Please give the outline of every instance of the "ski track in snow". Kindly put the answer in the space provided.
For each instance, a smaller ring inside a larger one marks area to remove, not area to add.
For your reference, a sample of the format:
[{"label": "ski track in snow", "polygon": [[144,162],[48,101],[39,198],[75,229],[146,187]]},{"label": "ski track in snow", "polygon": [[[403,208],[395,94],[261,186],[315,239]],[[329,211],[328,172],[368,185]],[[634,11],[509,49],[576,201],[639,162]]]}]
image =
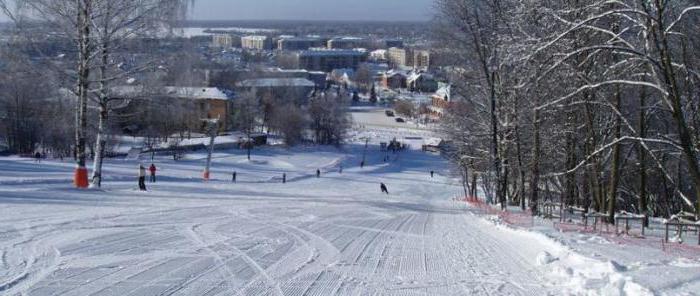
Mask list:
[{"label": "ski track in snow", "polygon": [[[9,178],[11,186],[0,187],[0,294],[7,295],[310,295],[539,295],[558,294],[562,287],[548,280],[548,270],[536,265],[537,253],[552,248],[547,242],[506,235],[494,225],[466,211],[463,205],[451,201],[462,190],[446,176],[448,164],[438,156],[410,150],[390,163],[382,163],[383,153],[371,152],[364,170],[358,167],[363,144],[340,150],[329,149],[320,153],[306,149],[285,154],[284,170],[267,167],[275,163],[275,151],[255,157],[266,159],[239,170],[240,184],[226,183],[233,159],[243,155],[219,156],[214,160],[213,172],[221,177],[205,184],[196,178],[203,164],[202,156],[178,163],[158,158],[164,180],[149,186],[150,192],[136,192],[131,178],[136,162],[108,161],[107,171],[117,176],[105,182],[105,191],[77,191],[52,179],[41,182],[41,170],[21,173],[33,180],[20,190],[14,188],[20,184],[9,172],[0,174]],[[71,167],[47,163],[38,165],[16,159],[2,161],[23,169],[36,166],[63,167],[68,174]],[[289,183],[269,182],[282,171],[288,172]],[[390,196],[379,194],[379,181],[389,184]],[[443,173],[433,179],[428,178],[428,172],[433,169]],[[324,170],[323,178],[315,178],[316,165]],[[341,175],[334,170],[341,162],[345,169]]]}]

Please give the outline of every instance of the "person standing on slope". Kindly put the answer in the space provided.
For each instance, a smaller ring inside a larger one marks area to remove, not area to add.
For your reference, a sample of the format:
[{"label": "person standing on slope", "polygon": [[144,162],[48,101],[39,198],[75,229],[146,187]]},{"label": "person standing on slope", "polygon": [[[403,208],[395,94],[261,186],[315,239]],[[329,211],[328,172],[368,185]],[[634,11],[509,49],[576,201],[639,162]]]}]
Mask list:
[{"label": "person standing on slope", "polygon": [[146,170],[144,166],[143,165],[139,165],[138,176],[138,180],[139,190],[144,191],[146,191],[145,178],[146,174]]},{"label": "person standing on slope", "polygon": [[317,169],[316,173],[316,177],[319,178],[320,178],[321,173],[320,170],[321,169]]},{"label": "person standing on slope", "polygon": [[156,181],[156,173],[157,169],[155,165],[152,163],[149,168],[150,176],[150,182],[155,183]]},{"label": "person standing on slope", "polygon": [[382,193],[386,193],[388,195],[389,193],[387,187],[384,183],[380,183],[380,188]]}]

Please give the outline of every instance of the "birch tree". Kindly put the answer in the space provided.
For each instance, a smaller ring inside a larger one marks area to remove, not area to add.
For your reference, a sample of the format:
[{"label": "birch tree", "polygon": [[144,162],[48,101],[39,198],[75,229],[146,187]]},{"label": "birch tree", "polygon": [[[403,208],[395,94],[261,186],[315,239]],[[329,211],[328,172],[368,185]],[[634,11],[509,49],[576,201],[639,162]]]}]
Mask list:
[{"label": "birch tree", "polygon": [[[546,199],[557,196],[563,207],[575,206],[606,213],[612,223],[616,212],[623,210],[655,215],[690,209],[700,216],[699,114],[700,54],[690,49],[700,45],[700,7],[696,1],[631,0],[601,1],[493,1],[437,0],[441,15],[436,25],[447,37],[442,39],[443,51],[458,57],[459,64],[454,91],[465,98],[460,113],[447,112],[444,126],[450,138],[458,142],[458,164],[463,165],[463,159],[496,159],[491,170],[497,178],[483,188],[494,187],[500,202],[504,196],[528,194],[531,209],[536,213],[542,190]],[[518,168],[519,182],[508,180],[513,167]],[[521,170],[528,163],[530,170]]]},{"label": "birch tree", "polygon": [[86,148],[87,143],[88,101],[94,98],[99,104],[99,124],[93,173],[93,184],[99,187],[101,180],[101,168],[104,149],[104,136],[108,113],[108,103],[107,96],[110,82],[118,78],[111,73],[110,56],[125,40],[140,37],[147,33],[166,28],[167,21],[171,21],[183,16],[189,2],[182,0],[80,0],[73,1],[53,0],[0,0],[0,7],[15,23],[19,29],[30,23],[35,28],[37,23],[42,26],[49,32],[62,36],[73,43],[75,51],[75,71],[66,71],[68,78],[74,82],[74,93],[76,98],[75,121],[75,143],[74,147],[76,162],[74,177],[75,186],[81,188],[89,187],[88,172],[86,166],[87,157]]}]

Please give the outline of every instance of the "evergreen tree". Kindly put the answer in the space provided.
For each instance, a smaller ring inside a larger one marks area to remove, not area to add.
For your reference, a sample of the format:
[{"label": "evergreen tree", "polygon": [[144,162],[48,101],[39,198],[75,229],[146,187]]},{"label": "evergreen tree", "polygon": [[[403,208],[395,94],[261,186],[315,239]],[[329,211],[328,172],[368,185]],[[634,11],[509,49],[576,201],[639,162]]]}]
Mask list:
[{"label": "evergreen tree", "polygon": [[377,97],[375,85],[372,85],[371,91],[370,94],[370,99],[369,99],[371,103],[377,103]]}]

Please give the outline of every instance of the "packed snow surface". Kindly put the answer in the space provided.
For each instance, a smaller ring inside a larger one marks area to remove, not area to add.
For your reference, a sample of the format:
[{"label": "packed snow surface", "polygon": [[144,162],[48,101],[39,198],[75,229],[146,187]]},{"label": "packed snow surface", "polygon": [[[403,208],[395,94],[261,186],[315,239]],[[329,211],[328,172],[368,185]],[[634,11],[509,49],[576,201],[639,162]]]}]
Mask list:
[{"label": "packed snow surface", "polygon": [[[156,157],[158,183],[148,183],[148,192],[137,191],[135,177],[139,161],[148,167],[152,160],[110,160],[106,163],[104,187],[100,190],[76,190],[69,185],[72,163],[0,157],[0,295],[454,295],[645,295],[651,293],[624,275],[625,270],[614,263],[586,258],[544,235],[497,225],[475,214],[454,198],[463,191],[449,175],[448,163],[440,157],[415,150],[389,155],[379,151],[378,145],[388,135],[375,132],[365,152],[363,134],[353,135],[358,142],[339,149],[331,147],[270,148],[256,149],[250,162],[240,150],[218,151],[213,155],[212,180],[204,183],[200,178],[206,155],[197,152],[180,161]],[[379,193],[380,181],[388,185],[389,195]],[[696,267],[697,262],[688,261],[677,264]],[[237,183],[231,183],[232,172],[237,171]],[[364,154],[367,162],[363,169],[359,166]],[[283,173],[287,175],[287,184],[280,182]],[[322,170],[321,178],[316,178],[316,168]],[[438,173],[430,179],[430,170]]]}]

